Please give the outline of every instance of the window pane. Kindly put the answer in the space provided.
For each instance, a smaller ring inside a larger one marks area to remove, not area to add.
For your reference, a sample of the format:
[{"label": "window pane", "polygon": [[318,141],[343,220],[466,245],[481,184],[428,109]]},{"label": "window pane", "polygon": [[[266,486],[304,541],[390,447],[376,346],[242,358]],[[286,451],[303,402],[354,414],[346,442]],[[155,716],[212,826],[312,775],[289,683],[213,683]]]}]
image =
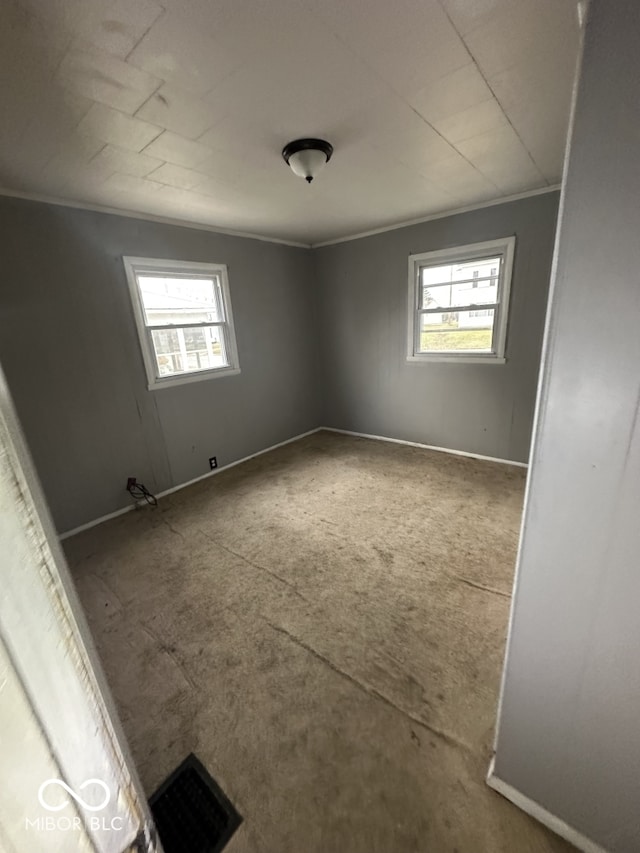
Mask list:
[{"label": "window pane", "polygon": [[[493,257],[461,262],[453,265],[453,281],[459,281],[473,279],[486,279],[496,275],[496,271],[500,264],[500,257]],[[478,282],[479,287],[482,282]]]},{"label": "window pane", "polygon": [[159,377],[229,366],[228,362],[222,328],[218,326],[197,328],[181,328],[162,330],[153,330],[151,333],[154,346]]},{"label": "window pane", "polygon": [[187,365],[190,370],[209,369],[228,365],[224,348],[224,340],[221,327],[206,327],[204,328],[193,328],[184,330],[185,344],[187,352]]},{"label": "window pane", "polygon": [[472,305],[494,304],[498,302],[498,280],[496,276],[492,279],[459,283],[429,287],[423,285],[420,293],[421,301],[420,308],[425,309],[445,308]]},{"label": "window pane", "polygon": [[[496,285],[501,263],[501,256],[467,261],[467,260],[444,265],[422,267],[421,272],[421,283],[423,287],[427,287],[469,280],[478,279],[475,283],[477,287]],[[493,283],[486,279],[494,279]]]},{"label": "window pane", "polygon": [[179,372],[183,372],[184,368],[179,343],[178,334],[176,330],[153,331],[152,334],[158,368],[158,376],[168,375]]},{"label": "window pane", "polygon": [[494,309],[480,309],[476,311],[440,312],[420,315],[419,334],[419,352],[452,352],[469,351],[492,352]]},{"label": "window pane", "polygon": [[139,273],[137,277],[147,325],[176,325],[190,323],[220,322],[224,320],[221,311],[220,284],[218,277],[173,277],[148,275]]}]

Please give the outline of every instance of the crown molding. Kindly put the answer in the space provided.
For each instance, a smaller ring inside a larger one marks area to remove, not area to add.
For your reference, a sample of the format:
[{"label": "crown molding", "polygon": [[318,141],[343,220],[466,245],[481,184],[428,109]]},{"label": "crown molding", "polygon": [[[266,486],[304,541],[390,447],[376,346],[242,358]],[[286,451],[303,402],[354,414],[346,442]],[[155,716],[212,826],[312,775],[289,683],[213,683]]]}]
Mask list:
[{"label": "crown molding", "polygon": [[257,234],[218,227],[202,223],[145,213],[138,211],[87,203],[8,189],[0,187],[0,197],[14,198],[69,208],[125,217],[162,224],[209,232],[223,235],[255,240],[299,248],[310,249],[311,244]]},{"label": "crown molding", "polygon": [[456,215],[475,211],[557,191],[561,190],[561,184],[556,184],[508,196],[501,197],[488,201],[459,208],[447,210],[426,216],[350,235],[322,242],[310,244],[312,249],[326,247],[404,228]]},{"label": "crown molding", "polygon": [[561,184],[552,185],[459,208],[442,211],[434,214],[381,227],[317,243],[306,243],[213,226],[208,224],[150,214],[137,211],[81,202],[14,190],[0,187],[0,197],[14,198],[52,205],[137,219],[162,224],[242,238],[306,249],[321,248],[368,237],[452,216],[479,210],[561,190]]}]

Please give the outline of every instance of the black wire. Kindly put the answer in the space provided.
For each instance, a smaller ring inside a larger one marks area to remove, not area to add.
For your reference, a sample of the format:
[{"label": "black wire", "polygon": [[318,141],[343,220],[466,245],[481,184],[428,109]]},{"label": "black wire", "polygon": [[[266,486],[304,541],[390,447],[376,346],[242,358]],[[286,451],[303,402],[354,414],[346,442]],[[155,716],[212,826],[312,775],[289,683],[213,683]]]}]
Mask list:
[{"label": "black wire", "polygon": [[141,483],[136,483],[128,486],[127,489],[132,497],[136,500],[145,499],[149,505],[157,506],[157,498]]}]

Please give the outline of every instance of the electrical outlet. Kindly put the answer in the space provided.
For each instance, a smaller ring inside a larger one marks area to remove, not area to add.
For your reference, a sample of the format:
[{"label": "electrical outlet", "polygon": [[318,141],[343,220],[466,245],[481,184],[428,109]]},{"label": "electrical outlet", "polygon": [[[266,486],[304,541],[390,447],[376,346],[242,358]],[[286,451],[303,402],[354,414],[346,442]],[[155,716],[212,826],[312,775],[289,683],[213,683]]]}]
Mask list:
[{"label": "electrical outlet", "polygon": [[218,457],[214,456],[209,458],[209,463],[211,471],[212,470],[216,469],[218,467],[217,458]]},{"label": "electrical outlet", "polygon": [[127,487],[126,487],[128,491],[132,488],[136,486],[136,482],[137,482],[135,477],[129,477],[127,480]]}]

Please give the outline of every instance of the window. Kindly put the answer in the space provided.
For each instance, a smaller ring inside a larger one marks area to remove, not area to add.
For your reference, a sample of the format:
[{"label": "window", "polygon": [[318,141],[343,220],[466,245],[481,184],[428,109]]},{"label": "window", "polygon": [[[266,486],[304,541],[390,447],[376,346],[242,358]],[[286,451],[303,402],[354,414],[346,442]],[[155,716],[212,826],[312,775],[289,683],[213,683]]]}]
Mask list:
[{"label": "window", "polygon": [[123,258],[131,295],[150,390],[186,382],[238,373],[239,369],[228,284],[226,265],[126,257]]},{"label": "window", "polygon": [[443,360],[466,362],[504,363],[511,272],[515,245],[515,236],[504,239],[409,256],[409,271],[408,360],[416,362]]}]

